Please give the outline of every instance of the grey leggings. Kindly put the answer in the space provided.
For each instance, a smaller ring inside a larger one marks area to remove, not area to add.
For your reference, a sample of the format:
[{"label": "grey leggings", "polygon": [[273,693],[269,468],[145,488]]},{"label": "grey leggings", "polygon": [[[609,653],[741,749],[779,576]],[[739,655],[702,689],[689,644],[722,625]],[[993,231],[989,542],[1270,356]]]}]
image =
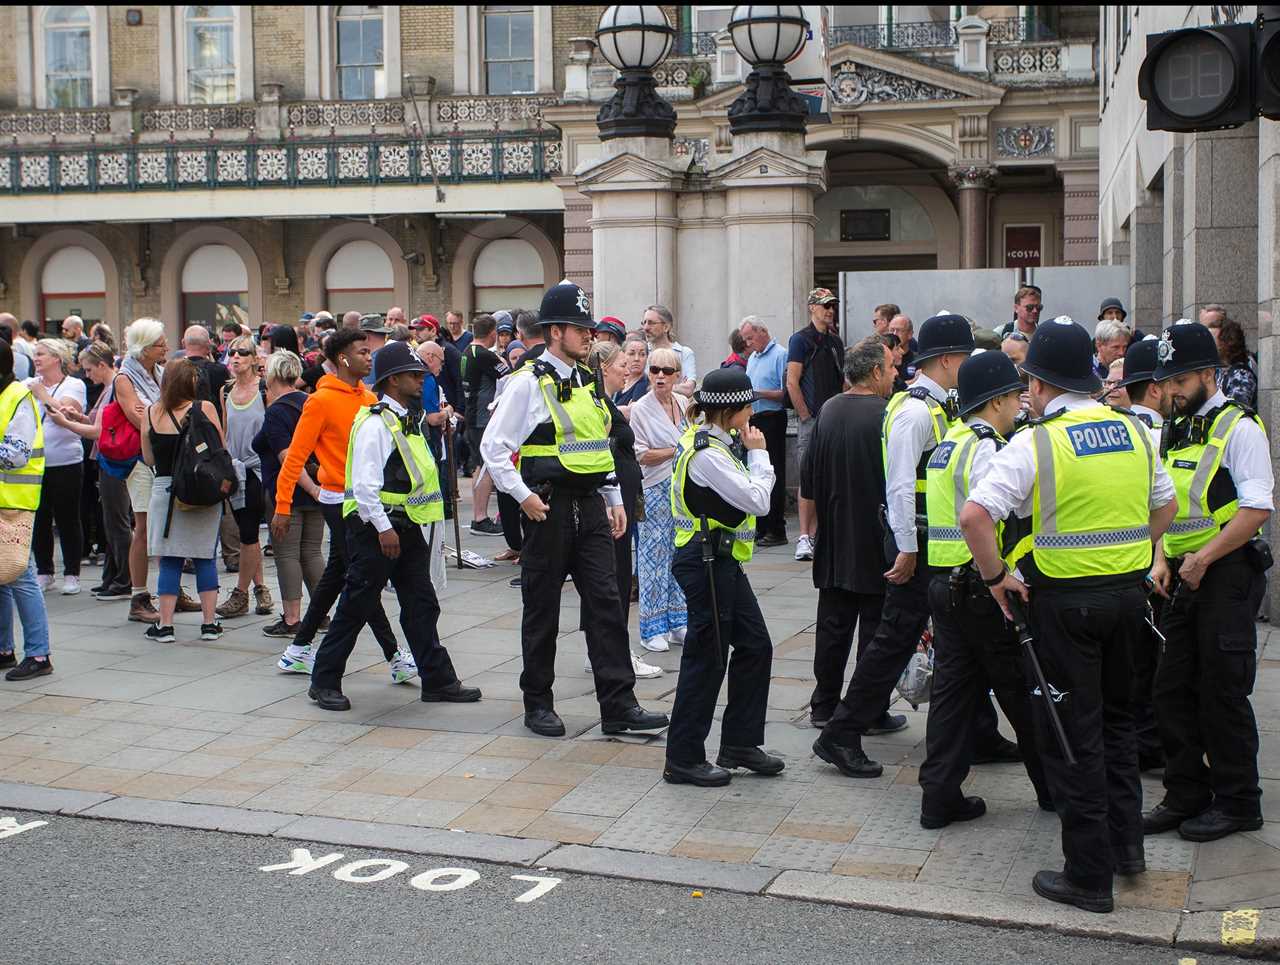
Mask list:
[{"label": "grey leggings", "polygon": [[282,540],[271,538],[280,592],[282,600],[301,600],[304,580],[309,594],[319,580],[325,565],[322,549],[325,525],[321,510],[317,507],[301,509],[295,507],[287,536]]}]

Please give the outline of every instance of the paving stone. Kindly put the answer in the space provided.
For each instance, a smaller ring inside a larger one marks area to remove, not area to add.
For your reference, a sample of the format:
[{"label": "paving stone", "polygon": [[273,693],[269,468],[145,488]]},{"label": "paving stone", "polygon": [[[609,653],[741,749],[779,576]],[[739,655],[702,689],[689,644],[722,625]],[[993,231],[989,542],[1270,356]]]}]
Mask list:
[{"label": "paving stone", "polygon": [[1145,837],[1144,842],[1144,849],[1147,868],[1152,871],[1192,871],[1197,845],[1176,836],[1160,835]]},{"label": "paving stone", "polygon": [[780,868],[810,870],[828,872],[844,853],[845,843],[837,841],[826,841],[780,834],[773,834],[760,848],[752,859],[753,863]]},{"label": "paving stone", "polygon": [[137,799],[130,797],[120,797],[97,805],[83,812],[83,816],[144,823],[223,831],[255,835],[269,835],[297,819],[297,815],[186,803]]},{"label": "paving stone", "polygon": [[51,813],[76,814],[110,799],[112,795],[107,793],[69,789],[59,789],[33,786],[0,780],[0,807],[4,808]]},{"label": "paving stone", "polygon": [[446,772],[447,775],[461,777],[469,775],[472,777],[503,781],[512,779],[529,766],[529,760],[522,758],[490,757],[478,755],[471,755]]},{"label": "paving stone", "polygon": [[568,844],[590,845],[597,840],[599,836],[613,824],[613,818],[567,813],[545,813],[525,828],[524,834]]},{"label": "paving stone", "polygon": [[544,811],[569,792],[568,788],[560,785],[525,783],[521,781],[507,781],[490,793],[483,799],[485,803],[534,809],[540,812]]},{"label": "paving stone", "polygon": [[450,821],[449,827],[464,830],[506,835],[519,835],[526,826],[543,813],[541,810],[509,807],[489,803],[485,801],[472,806]]},{"label": "paving stone", "polygon": [[959,854],[934,851],[914,879],[923,884],[942,885],[954,888],[998,892],[1002,889],[1014,862],[1012,852],[1001,855],[991,854]]},{"label": "paving stone", "polygon": [[918,810],[887,810],[882,807],[873,812],[863,823],[853,842],[858,844],[903,849],[928,850],[934,847],[941,832],[920,827]]},{"label": "paving stone", "polygon": [[603,848],[567,845],[557,848],[538,861],[539,866],[561,870],[747,893],[760,893],[779,872],[773,869],[672,856],[654,855]]},{"label": "paving stone", "polygon": [[790,807],[737,803],[726,800],[715,804],[699,823],[698,828],[755,833],[767,835],[772,833],[791,811]]},{"label": "paving stone", "polygon": [[426,799],[410,798],[397,803],[381,813],[379,817],[379,822],[444,828],[449,827],[451,822],[470,807],[474,806],[463,802],[443,801]]},{"label": "paving stone", "polygon": [[1180,912],[1185,906],[1191,877],[1189,872],[1149,870],[1143,874],[1130,876],[1118,875],[1115,879],[1114,891],[1116,906],[1165,910]]},{"label": "paving stone", "polygon": [[556,842],[538,839],[507,837],[489,834],[407,827],[401,824],[375,823],[317,817],[303,817],[274,832],[276,837],[368,848],[378,850],[390,850],[447,857],[529,865],[556,848]]},{"label": "paving stone", "polygon": [[671,850],[673,855],[717,861],[744,863],[752,861],[759,848],[768,840],[766,834],[703,827],[699,826],[687,832]]},{"label": "paving stone", "polygon": [[616,821],[596,839],[595,844],[606,847],[663,854],[667,853],[689,833],[690,828],[681,823],[674,824],[662,818],[655,819],[640,817],[633,817],[628,813]]},{"label": "paving stone", "polygon": [[615,817],[621,816],[639,801],[645,794],[645,788],[612,787],[607,785],[596,785],[588,786],[584,784],[573,789],[553,805],[549,810],[556,812],[566,812]]}]

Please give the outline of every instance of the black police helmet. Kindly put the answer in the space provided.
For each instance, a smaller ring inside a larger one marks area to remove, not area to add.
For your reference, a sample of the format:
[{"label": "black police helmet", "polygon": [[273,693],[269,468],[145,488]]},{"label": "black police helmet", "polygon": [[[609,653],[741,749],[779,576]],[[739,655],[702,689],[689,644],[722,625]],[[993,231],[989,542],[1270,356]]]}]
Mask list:
[{"label": "black police helmet", "polygon": [[736,408],[752,403],[759,398],[753,387],[751,380],[744,371],[736,367],[712,370],[705,376],[700,387],[693,395],[693,401],[703,408]]},{"label": "black police helmet", "polygon": [[1148,338],[1132,343],[1124,355],[1123,377],[1116,387],[1124,387],[1137,382],[1153,381],[1158,361],[1158,348],[1161,340],[1154,338]]},{"label": "black police helmet", "polygon": [[1160,337],[1157,349],[1158,362],[1154,375],[1157,382],[1189,372],[1209,368],[1216,368],[1222,365],[1214,337],[1208,328],[1197,322],[1182,319],[1165,330]]},{"label": "black police helmet", "polygon": [[923,361],[946,354],[968,354],[974,351],[975,345],[970,322],[963,316],[944,312],[929,318],[922,324],[917,339],[917,349],[912,360],[913,364],[918,367]]},{"label": "black police helmet", "polygon": [[373,384],[378,385],[391,376],[406,372],[414,372],[425,373],[428,369],[413,349],[406,342],[392,341],[374,353],[373,366]]},{"label": "black police helmet", "polygon": [[1023,372],[1057,388],[1076,393],[1097,393],[1102,383],[1093,370],[1094,341],[1086,329],[1067,316],[1060,316],[1049,322],[1040,324],[1030,341],[1026,359],[1022,365]]},{"label": "black police helmet", "polygon": [[1016,367],[1010,358],[1000,351],[988,350],[972,356],[964,361],[958,370],[957,389],[959,404],[959,414],[963,416],[980,408],[990,400],[1010,392],[1024,390]]},{"label": "black police helmet", "polygon": [[591,318],[591,305],[587,293],[577,285],[566,279],[546,291],[543,297],[539,314],[542,325],[565,324],[594,329],[597,323]]}]

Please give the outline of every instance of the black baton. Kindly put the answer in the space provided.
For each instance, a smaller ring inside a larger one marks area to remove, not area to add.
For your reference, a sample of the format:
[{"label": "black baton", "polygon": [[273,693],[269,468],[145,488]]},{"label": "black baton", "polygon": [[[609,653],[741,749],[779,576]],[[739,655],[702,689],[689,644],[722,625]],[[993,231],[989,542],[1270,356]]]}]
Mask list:
[{"label": "black baton", "polygon": [[1029,630],[1027,613],[1022,600],[1016,593],[1009,592],[1006,596],[1007,603],[1014,618],[1014,627],[1020,643],[1028,657],[1039,689],[1044,699],[1047,715],[1065,760],[1069,766],[1074,767],[1077,762],[1073,753],[1034,647],[1034,638]]},{"label": "black baton", "polygon": [[708,582],[711,602],[716,666],[718,672],[722,670],[724,661],[721,640],[721,632],[714,574],[715,546],[707,520],[705,516],[700,518],[702,541],[702,557]]}]

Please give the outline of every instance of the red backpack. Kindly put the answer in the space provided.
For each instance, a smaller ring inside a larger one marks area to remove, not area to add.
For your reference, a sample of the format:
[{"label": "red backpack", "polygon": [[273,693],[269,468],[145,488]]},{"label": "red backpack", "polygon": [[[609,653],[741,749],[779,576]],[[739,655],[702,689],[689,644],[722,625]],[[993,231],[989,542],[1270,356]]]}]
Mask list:
[{"label": "red backpack", "polygon": [[101,432],[98,442],[99,452],[110,460],[125,461],[138,458],[141,453],[141,439],[139,430],[126,416],[118,401],[113,382],[113,398],[102,410]]}]

